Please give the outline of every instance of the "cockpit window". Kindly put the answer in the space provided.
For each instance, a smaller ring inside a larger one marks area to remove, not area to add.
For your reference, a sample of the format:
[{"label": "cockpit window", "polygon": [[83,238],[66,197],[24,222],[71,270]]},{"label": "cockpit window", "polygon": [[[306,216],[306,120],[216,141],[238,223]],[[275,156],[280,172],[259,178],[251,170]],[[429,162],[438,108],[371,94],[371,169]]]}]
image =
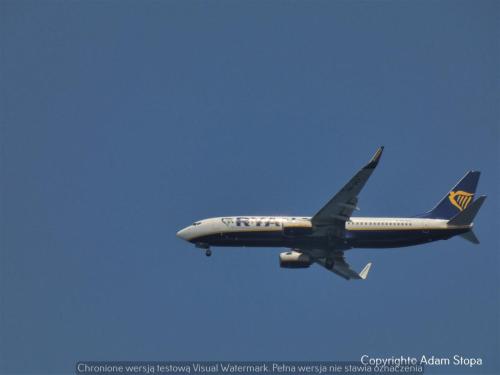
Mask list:
[{"label": "cockpit window", "polygon": [[199,222],[195,222],[191,225],[196,226],[201,224],[201,221],[197,221]]}]

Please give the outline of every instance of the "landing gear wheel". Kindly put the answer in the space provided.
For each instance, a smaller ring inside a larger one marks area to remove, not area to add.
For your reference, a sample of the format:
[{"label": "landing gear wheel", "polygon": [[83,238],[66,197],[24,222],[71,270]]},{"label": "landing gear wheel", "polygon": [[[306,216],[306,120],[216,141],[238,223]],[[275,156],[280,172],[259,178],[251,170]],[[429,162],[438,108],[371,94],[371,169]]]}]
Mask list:
[{"label": "landing gear wheel", "polygon": [[205,255],[208,257],[210,257],[212,254],[211,250],[209,249],[208,248],[205,252]]}]

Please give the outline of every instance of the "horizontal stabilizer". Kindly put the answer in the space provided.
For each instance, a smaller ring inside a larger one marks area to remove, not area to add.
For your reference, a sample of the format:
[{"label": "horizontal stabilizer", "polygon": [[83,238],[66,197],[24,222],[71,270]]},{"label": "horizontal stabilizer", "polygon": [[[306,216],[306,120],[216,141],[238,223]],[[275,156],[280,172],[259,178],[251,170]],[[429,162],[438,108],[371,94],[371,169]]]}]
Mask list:
[{"label": "horizontal stabilizer", "polygon": [[459,213],[450,220],[449,219],[448,225],[455,225],[459,226],[466,225],[470,225],[481,207],[483,203],[487,196],[480,196],[477,200],[472,203]]},{"label": "horizontal stabilizer", "polygon": [[476,235],[475,234],[472,230],[470,230],[460,235],[461,237],[470,242],[475,244],[479,244],[480,242]]}]

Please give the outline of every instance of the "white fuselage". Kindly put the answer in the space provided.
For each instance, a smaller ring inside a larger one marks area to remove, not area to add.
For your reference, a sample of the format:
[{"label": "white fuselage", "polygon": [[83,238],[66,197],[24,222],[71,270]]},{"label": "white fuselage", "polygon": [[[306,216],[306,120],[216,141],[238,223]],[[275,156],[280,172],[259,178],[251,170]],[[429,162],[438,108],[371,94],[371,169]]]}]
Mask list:
[{"label": "white fuselage", "polygon": [[[273,216],[238,216],[236,217],[217,217],[205,219],[197,222],[179,231],[176,236],[188,241],[193,241],[197,238],[201,238],[212,235],[240,232],[271,232],[280,231],[285,227],[289,226],[303,228],[311,227],[311,217]],[[351,217],[345,224],[345,231],[395,231],[399,230],[406,231],[419,231],[444,230],[449,229],[448,220],[436,219],[412,218],[376,217]]]}]

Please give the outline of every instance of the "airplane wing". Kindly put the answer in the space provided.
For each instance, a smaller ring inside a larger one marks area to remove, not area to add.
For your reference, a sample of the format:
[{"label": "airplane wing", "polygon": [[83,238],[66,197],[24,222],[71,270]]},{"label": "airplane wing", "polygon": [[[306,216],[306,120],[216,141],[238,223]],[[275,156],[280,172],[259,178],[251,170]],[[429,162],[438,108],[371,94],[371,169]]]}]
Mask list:
[{"label": "airplane wing", "polygon": [[333,272],[347,280],[354,279],[359,279],[364,280],[366,279],[371,268],[372,264],[371,262],[366,265],[361,272],[358,273],[352,269],[348,263],[346,262],[342,252],[336,253],[331,257],[318,259],[315,262],[331,272]]},{"label": "airplane wing", "polygon": [[358,195],[371,175],[373,171],[377,166],[383,151],[383,145],[376,152],[370,161],[318,212],[311,219],[312,224],[317,227],[326,226],[337,226],[342,229],[345,228],[345,221],[349,220],[352,213],[356,208],[357,210]]},{"label": "airplane wing", "polygon": [[312,261],[330,271],[333,272],[347,280],[354,279],[358,279],[365,280],[367,277],[372,265],[370,261],[359,273],[353,270],[346,261],[344,256],[344,252],[337,250],[332,252],[321,249],[294,249],[294,251],[303,253],[309,256]]}]

